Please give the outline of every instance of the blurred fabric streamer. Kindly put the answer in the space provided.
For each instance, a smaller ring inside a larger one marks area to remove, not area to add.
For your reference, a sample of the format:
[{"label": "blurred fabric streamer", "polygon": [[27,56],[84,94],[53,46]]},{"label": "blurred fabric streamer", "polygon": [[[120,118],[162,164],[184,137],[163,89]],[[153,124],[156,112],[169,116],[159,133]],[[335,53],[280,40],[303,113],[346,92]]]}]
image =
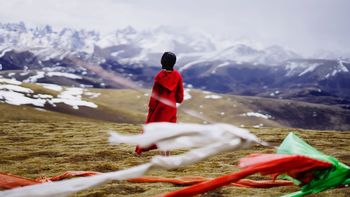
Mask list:
[{"label": "blurred fabric streamer", "polygon": [[89,177],[76,178],[62,181],[45,183],[36,185],[13,189],[8,191],[0,192],[0,196],[9,197],[32,197],[36,196],[47,197],[53,197],[65,196],[105,183],[115,180],[124,180],[139,177],[143,175],[151,169],[173,169],[186,166],[195,163],[199,162],[207,158],[223,152],[246,148],[254,144],[269,145],[262,141],[245,129],[240,128],[227,124],[214,124],[210,125],[192,124],[160,123],[151,123],[144,126],[144,133],[139,135],[131,136],[123,136],[113,131],[109,140],[111,144],[117,144],[124,143],[146,147],[152,144],[156,144],[160,150],[173,150],[181,148],[195,148],[183,154],[168,157],[164,156],[154,156],[149,163],[144,164],[124,170],[96,175]]}]

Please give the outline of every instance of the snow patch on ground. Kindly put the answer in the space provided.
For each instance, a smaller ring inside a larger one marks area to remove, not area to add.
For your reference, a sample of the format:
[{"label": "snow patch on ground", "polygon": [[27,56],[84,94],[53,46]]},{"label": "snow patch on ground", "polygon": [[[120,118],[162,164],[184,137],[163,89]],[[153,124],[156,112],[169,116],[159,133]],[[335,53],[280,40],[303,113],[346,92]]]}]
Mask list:
[{"label": "snow patch on ground", "polygon": [[276,90],[276,91],[270,93],[269,95],[272,97],[276,96],[281,93],[279,92],[281,91]]},{"label": "snow patch on ground", "polygon": [[31,104],[35,106],[42,107],[43,107],[46,102],[46,100],[40,99],[35,99],[27,97],[22,93],[9,91],[0,90],[0,100],[4,101],[6,103],[13,105],[18,105]]},{"label": "snow patch on ground", "polygon": [[54,98],[53,97],[52,95],[44,94],[37,94],[32,96],[35,98],[48,99]]},{"label": "snow patch on ground", "polygon": [[34,83],[36,82],[40,79],[46,77],[44,76],[53,77],[55,76],[68,78],[73,79],[82,79],[82,77],[71,73],[57,72],[46,72],[46,73],[43,71],[38,71],[37,70],[36,75],[31,76],[23,81],[29,83]]},{"label": "snow patch on ground", "polygon": [[219,95],[211,94],[213,95],[207,95],[203,98],[210,99],[220,99],[223,97]]},{"label": "snow patch on ground", "polygon": [[253,128],[260,128],[264,126],[263,124],[259,124],[257,125],[253,125]]},{"label": "snow patch on ground", "polygon": [[45,77],[45,72],[41,71],[37,71],[36,74],[36,75],[31,76],[28,78],[22,81],[28,83],[33,83],[37,82],[37,80]]},{"label": "snow patch on ground", "polygon": [[93,108],[97,108],[98,107],[95,103],[82,100],[81,99],[82,95],[84,90],[81,88],[67,88],[57,96],[57,98],[52,98],[52,103],[64,103],[71,106],[75,109],[79,109],[79,106],[84,106]]},{"label": "snow patch on ground", "polygon": [[82,77],[74,74],[69,73],[57,72],[49,72],[45,74],[50,77],[56,76],[63,77],[64,77],[72,79],[82,79]]},{"label": "snow patch on ground", "polygon": [[84,88],[93,88],[93,85],[79,84],[79,87]]},{"label": "snow patch on ground", "polygon": [[45,111],[48,111],[42,108],[34,108],[35,110],[47,112]]},{"label": "snow patch on ground", "polygon": [[192,96],[190,94],[191,89],[187,88],[185,88],[184,91],[184,100],[188,100],[192,98]]},{"label": "snow patch on ground", "polygon": [[268,119],[272,118],[272,116],[268,114],[263,114],[255,112],[249,112],[241,114],[241,116],[250,117],[257,117],[261,118]]},{"label": "snow patch on ground", "polygon": [[19,85],[23,83],[14,79],[0,78],[0,83],[4,83],[8,84]]},{"label": "snow patch on ground", "polygon": [[61,91],[63,90],[62,86],[55,84],[41,83],[35,83],[39,85],[40,85],[45,88],[48,89],[56,91]]},{"label": "snow patch on ground", "polygon": [[[92,99],[92,98],[96,98],[100,96],[101,94],[102,93],[89,92],[85,91],[84,94],[85,95]],[[137,97],[140,98],[140,96]]]},{"label": "snow patch on ground", "polygon": [[193,85],[191,84],[187,84],[186,87],[189,88],[193,88]]},{"label": "snow patch on ground", "polygon": [[209,91],[202,91],[203,94],[211,94],[211,92]]},{"label": "snow patch on ground", "polygon": [[16,92],[25,93],[30,94],[28,93],[33,93],[33,91],[31,89],[22,87],[17,85],[7,84],[1,84],[0,86],[0,90],[7,90],[13,92],[13,91]]},{"label": "snow patch on ground", "polygon": [[19,74],[21,76],[25,76],[29,74],[31,72],[27,71],[25,71]]},{"label": "snow patch on ground", "polygon": [[22,84],[18,81],[0,78],[0,101],[3,102],[14,105],[22,105],[29,104],[33,105],[37,107],[43,107],[47,104],[50,104],[55,107],[57,103],[63,103],[71,106],[75,109],[79,109],[79,106],[84,106],[93,108],[97,108],[97,105],[95,103],[82,100],[82,94],[95,98],[101,94],[98,93],[89,92],[81,88],[63,88],[55,84],[39,84],[46,88],[54,90],[61,93],[55,98],[51,95],[47,94],[34,94],[34,91],[28,88],[23,87],[18,85]]}]

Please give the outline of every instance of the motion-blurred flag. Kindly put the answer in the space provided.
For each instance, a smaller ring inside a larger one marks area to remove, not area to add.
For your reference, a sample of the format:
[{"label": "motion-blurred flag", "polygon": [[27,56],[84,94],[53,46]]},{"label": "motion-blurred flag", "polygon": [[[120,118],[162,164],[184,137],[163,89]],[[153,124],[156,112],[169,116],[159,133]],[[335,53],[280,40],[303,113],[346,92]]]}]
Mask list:
[{"label": "motion-blurred flag", "polygon": [[112,133],[109,141],[113,144],[126,143],[145,147],[156,144],[160,150],[172,150],[182,148],[195,148],[183,154],[168,157],[162,156],[156,156],[148,163],[137,166],[124,170],[113,172],[103,173],[88,177],[76,178],[68,180],[38,184],[14,189],[2,192],[0,192],[0,196],[7,197],[53,197],[66,196],[76,192],[80,191],[105,183],[115,180],[125,180],[142,176],[149,170],[154,168],[171,169],[182,167],[198,162],[222,152],[246,148],[256,143],[266,145],[268,144],[260,140],[254,135],[247,130],[243,129],[227,124],[215,124],[209,125],[165,123],[150,123],[144,126],[144,133],[136,136],[123,136],[117,133]]}]

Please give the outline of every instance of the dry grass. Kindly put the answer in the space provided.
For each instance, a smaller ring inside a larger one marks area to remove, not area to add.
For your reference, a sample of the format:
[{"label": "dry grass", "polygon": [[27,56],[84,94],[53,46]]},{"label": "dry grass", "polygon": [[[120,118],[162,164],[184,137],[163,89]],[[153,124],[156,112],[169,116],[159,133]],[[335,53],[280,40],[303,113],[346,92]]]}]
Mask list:
[{"label": "dry grass", "polygon": [[0,104],[0,123],[12,122],[16,123],[21,122],[64,122],[72,120],[79,121],[87,121],[88,119],[86,118],[75,116],[68,114],[51,111],[50,111],[43,109],[25,105],[18,106],[1,103]]},{"label": "dry grass", "polygon": [[[31,178],[56,175],[68,170],[88,170],[106,172],[123,169],[146,162],[158,152],[154,151],[147,153],[140,157],[133,154],[134,147],[126,145],[107,145],[108,130],[113,129],[125,134],[137,134],[141,129],[140,125],[110,123],[104,122],[89,122],[72,119],[69,121],[36,123],[32,122],[18,123],[1,123],[0,128],[0,171],[19,175]],[[292,129],[266,128],[262,129],[252,129],[253,132],[263,139],[277,146],[290,131],[294,131],[312,145],[322,151],[335,156],[343,162],[350,164],[350,136],[350,132],[318,131],[311,131]],[[221,154],[203,162],[185,168],[168,171],[154,171],[148,174],[167,177],[190,176],[196,176],[215,177],[239,170],[235,166],[239,158],[254,152],[273,153],[273,149],[257,146],[249,149]],[[78,193],[74,196],[151,196],[178,189],[181,187],[163,183],[129,183],[125,181],[116,181],[96,188]],[[297,187],[283,187],[267,189],[249,189],[233,187],[224,187],[215,191],[210,192],[201,196],[278,196],[299,190]],[[350,188],[330,190],[314,196],[350,196]],[[256,175],[251,178],[262,178]],[[179,151],[172,154],[179,154]]]}]

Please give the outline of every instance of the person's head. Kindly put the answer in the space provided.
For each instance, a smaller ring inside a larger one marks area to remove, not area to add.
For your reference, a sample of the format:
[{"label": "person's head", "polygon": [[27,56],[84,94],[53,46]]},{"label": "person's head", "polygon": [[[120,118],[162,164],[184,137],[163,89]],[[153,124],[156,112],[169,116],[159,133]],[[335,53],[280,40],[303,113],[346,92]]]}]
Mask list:
[{"label": "person's head", "polygon": [[176,62],[176,55],[174,53],[170,52],[165,52],[162,56],[161,60],[162,68],[163,69],[169,70],[173,70],[173,68]]}]

